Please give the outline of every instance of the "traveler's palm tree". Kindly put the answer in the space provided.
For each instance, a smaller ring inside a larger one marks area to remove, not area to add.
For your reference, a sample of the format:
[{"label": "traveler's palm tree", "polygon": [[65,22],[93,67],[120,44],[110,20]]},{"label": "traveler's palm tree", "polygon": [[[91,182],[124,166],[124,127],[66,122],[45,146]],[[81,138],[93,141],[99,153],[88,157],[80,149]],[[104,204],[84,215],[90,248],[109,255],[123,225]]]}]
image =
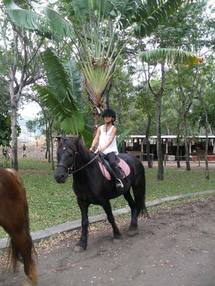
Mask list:
[{"label": "traveler's palm tree", "polygon": [[[141,37],[149,36],[155,30],[157,26],[163,22],[181,6],[186,1],[182,0],[79,0],[61,0],[60,3],[61,8],[59,12],[50,8],[45,8],[41,15],[31,10],[22,9],[11,0],[4,0],[9,15],[12,21],[18,26],[35,31],[46,37],[50,38],[56,41],[64,41],[71,49],[71,53],[75,58],[81,70],[84,80],[84,85],[88,95],[94,111],[94,124],[97,125],[98,115],[103,106],[102,101],[104,93],[115,71],[115,67],[123,49],[126,44],[124,34],[134,35],[134,32]],[[53,69],[52,68],[51,73],[59,73],[62,71]],[[193,61],[196,57],[187,54],[186,61],[191,56]],[[47,93],[46,98],[53,95]],[[76,106],[71,104],[71,109]],[[59,96],[66,96],[64,93]]]}]

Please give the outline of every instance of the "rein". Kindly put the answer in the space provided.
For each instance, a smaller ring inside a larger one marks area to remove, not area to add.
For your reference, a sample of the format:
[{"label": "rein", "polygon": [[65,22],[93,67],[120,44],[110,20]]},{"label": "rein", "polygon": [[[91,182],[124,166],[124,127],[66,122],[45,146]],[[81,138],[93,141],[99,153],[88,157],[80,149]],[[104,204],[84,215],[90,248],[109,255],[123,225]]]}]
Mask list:
[{"label": "rein", "polygon": [[[72,175],[76,173],[77,173],[82,170],[88,166],[94,161],[98,158],[99,154],[98,152],[95,157],[94,157],[84,165],[78,169],[74,170],[75,171],[70,171],[69,174],[73,174]],[[67,169],[67,167],[63,164],[59,164],[57,165],[63,167]]]}]

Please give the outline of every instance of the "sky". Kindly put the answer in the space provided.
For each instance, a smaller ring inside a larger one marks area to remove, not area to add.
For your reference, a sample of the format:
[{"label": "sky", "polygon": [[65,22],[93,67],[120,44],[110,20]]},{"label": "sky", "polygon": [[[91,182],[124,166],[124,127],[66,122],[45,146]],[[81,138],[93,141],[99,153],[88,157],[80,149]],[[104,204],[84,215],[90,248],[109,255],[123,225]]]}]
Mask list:
[{"label": "sky", "polygon": [[28,120],[32,120],[36,118],[39,111],[41,111],[41,109],[39,105],[35,102],[31,102],[29,103],[25,103],[19,111],[20,117],[18,121],[21,128],[21,133],[19,137],[19,140],[24,143],[31,141],[34,141],[35,137],[35,134],[29,133],[26,127],[26,123]]},{"label": "sky", "polygon": [[35,102],[31,102],[29,103],[25,103],[22,107],[20,111],[21,112],[19,112],[23,119],[27,120],[31,120],[35,118],[38,112],[42,110],[41,109],[39,105]]}]

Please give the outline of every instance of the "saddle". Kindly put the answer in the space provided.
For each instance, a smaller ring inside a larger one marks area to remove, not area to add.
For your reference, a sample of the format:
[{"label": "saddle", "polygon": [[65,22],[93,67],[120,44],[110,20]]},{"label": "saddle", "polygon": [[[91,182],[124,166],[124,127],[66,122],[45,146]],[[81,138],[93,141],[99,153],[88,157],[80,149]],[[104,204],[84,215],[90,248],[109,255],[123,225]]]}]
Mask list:
[{"label": "saddle", "polygon": [[[112,175],[114,172],[111,167],[109,163],[106,159],[102,158],[103,159],[99,159],[98,162],[100,169],[103,175],[107,180],[111,180],[113,177],[113,175]],[[118,158],[118,166],[121,170],[123,175],[123,178],[126,178],[130,173],[130,169],[129,165],[123,160],[124,159]]]}]

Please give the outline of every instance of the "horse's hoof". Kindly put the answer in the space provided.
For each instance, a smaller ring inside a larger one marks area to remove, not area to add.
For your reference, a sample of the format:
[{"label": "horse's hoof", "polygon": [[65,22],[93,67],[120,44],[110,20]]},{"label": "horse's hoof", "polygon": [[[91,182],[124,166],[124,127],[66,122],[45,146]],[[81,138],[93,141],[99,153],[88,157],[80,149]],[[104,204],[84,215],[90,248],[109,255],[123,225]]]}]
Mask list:
[{"label": "horse's hoof", "polygon": [[138,229],[129,229],[128,234],[129,238],[130,237],[136,236],[139,232],[138,231]]},{"label": "horse's hoof", "polygon": [[26,279],[22,284],[21,286],[33,286],[37,284],[33,284],[30,280],[31,279]]},{"label": "horse's hoof", "polygon": [[113,238],[113,242],[114,244],[118,244],[121,243],[122,237],[119,239],[120,238],[115,239],[117,238]]},{"label": "horse's hoof", "polygon": [[122,239],[123,238],[121,234],[115,234],[113,238],[113,242],[116,243],[120,242]]},{"label": "horse's hoof", "polygon": [[74,248],[74,252],[79,253],[84,251],[85,249],[79,245],[76,245]]}]

